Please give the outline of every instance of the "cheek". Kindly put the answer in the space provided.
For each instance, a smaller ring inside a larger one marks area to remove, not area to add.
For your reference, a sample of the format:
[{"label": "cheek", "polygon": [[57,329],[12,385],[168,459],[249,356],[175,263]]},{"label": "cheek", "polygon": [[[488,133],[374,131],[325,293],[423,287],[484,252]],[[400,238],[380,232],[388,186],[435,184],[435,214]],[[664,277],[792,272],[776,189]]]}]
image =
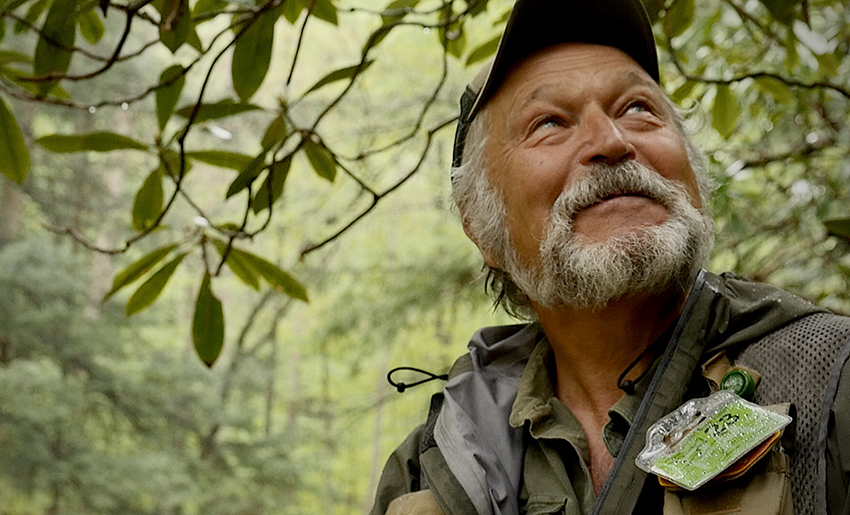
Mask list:
[{"label": "cheek", "polygon": [[666,178],[682,183],[690,195],[692,205],[699,209],[703,207],[697,179],[691,166],[687,150],[682,140],[677,133],[657,141],[651,147],[653,152],[649,153],[650,161],[650,166]]},{"label": "cheek", "polygon": [[528,162],[518,163],[515,159],[504,163],[503,170],[492,178],[495,187],[502,192],[506,210],[508,228],[516,249],[522,257],[527,258],[534,254],[548,227],[551,208],[560,192],[557,181],[553,181],[550,175],[543,173],[542,165],[546,162],[536,160],[532,164]]},{"label": "cheek", "polygon": [[512,169],[517,172],[504,185],[506,205],[512,218],[523,223],[527,229],[537,232],[548,225],[548,217],[553,205],[565,186],[565,177],[550,166],[551,161],[541,159]]}]

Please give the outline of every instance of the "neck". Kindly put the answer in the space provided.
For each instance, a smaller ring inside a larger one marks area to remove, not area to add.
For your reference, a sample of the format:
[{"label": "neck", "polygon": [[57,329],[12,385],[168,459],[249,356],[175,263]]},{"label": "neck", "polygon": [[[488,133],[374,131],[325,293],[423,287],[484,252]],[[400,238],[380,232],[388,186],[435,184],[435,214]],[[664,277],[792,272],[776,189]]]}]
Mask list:
[{"label": "neck", "polygon": [[[562,306],[551,309],[535,306],[543,328],[554,351],[557,383],[555,389],[557,397],[575,413],[580,412],[603,423],[607,418],[607,411],[623,394],[617,384],[620,376],[654,341],[664,333],[680,314],[685,295],[668,293],[663,295],[621,298],[610,303],[602,309],[591,310]],[[634,379],[652,363],[654,355],[648,352],[631,370],[624,379]]]}]

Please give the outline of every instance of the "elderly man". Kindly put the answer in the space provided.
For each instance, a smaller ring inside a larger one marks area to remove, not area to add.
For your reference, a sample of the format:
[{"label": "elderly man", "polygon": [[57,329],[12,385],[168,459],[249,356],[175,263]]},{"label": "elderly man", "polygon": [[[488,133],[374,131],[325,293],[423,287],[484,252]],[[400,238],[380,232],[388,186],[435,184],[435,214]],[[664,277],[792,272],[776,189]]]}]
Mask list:
[{"label": "elderly man", "polygon": [[[790,294],[727,274],[720,277],[703,271],[712,243],[712,224],[705,205],[712,186],[702,157],[686,135],[676,109],[662,92],[651,25],[639,0],[519,0],[513,10],[496,56],[464,93],[455,145],[453,192],[467,235],[477,245],[490,271],[489,281],[505,308],[535,321],[528,325],[482,329],[469,342],[470,352],[455,364],[443,393],[434,397],[428,420],[397,449],[384,470],[373,513],[517,514],[522,513],[849,513],[847,489],[850,466],[850,382],[843,370],[850,348],[850,319],[829,314]],[[691,433],[706,434],[707,445],[739,453],[723,463],[693,451],[681,466],[707,471],[704,484],[688,485],[677,474],[649,473],[635,461],[648,440],[648,430],[664,453],[678,451]],[[779,410],[785,428],[770,426],[771,438],[743,447],[756,431],[728,413],[720,426],[703,398],[718,390],[732,390],[709,399],[750,399],[752,412],[766,420]]]}]

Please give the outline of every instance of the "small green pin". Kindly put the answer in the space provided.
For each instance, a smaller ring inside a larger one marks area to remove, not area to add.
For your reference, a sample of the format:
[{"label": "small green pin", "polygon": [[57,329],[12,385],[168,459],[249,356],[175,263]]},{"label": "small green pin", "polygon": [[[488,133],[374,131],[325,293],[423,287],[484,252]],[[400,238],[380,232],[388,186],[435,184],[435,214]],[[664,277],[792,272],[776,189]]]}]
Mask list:
[{"label": "small green pin", "polygon": [[743,398],[749,398],[755,390],[755,381],[752,375],[746,371],[741,369],[732,369],[723,376],[720,383],[720,389],[732,392]]}]

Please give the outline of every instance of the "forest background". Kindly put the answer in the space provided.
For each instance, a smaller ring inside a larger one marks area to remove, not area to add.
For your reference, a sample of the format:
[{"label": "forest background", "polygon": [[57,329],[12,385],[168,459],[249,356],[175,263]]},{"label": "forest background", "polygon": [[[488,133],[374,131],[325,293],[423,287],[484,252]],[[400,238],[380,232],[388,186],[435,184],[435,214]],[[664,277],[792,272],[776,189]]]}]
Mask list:
[{"label": "forest background", "polygon": [[[438,380],[398,394],[384,379],[390,368],[408,365],[443,374],[478,326],[510,322],[483,294],[480,258],[450,211],[448,172],[457,101],[464,85],[495,48],[511,3],[494,0],[173,0],[0,0],[0,383],[0,514],[346,514],[367,512],[385,457],[424,416]],[[689,113],[698,141],[706,150],[719,187],[713,202],[717,241],[710,268],[769,281],[838,311],[848,311],[850,140],[850,8],[838,0],[646,0],[660,44],[664,87]]]}]

